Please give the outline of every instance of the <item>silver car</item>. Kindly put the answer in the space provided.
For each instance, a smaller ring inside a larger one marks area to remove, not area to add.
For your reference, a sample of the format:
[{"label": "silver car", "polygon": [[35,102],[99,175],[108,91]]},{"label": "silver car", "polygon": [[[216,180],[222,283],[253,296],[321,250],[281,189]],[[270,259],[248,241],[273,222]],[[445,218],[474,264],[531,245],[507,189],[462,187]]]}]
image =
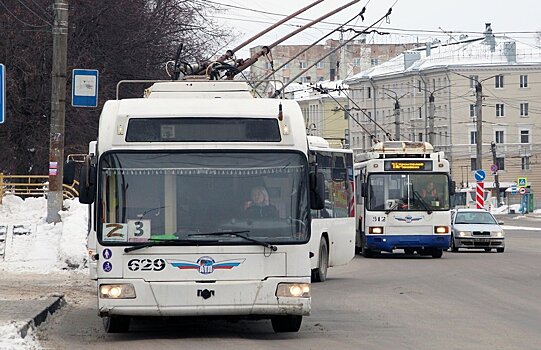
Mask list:
[{"label": "silver car", "polygon": [[451,238],[451,251],[457,252],[459,248],[478,249],[485,249],[485,251],[491,251],[491,249],[495,249],[500,253],[504,252],[505,246],[505,233],[501,226],[504,223],[498,223],[491,213],[483,209],[458,209],[451,212],[452,235]]}]

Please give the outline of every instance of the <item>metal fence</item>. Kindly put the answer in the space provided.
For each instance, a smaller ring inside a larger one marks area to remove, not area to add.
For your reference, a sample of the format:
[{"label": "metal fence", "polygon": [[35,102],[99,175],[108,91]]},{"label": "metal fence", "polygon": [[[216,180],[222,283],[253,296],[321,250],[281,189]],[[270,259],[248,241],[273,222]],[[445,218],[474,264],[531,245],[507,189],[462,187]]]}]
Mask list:
[{"label": "metal fence", "polygon": [[[0,172],[0,205],[2,202],[3,197],[7,194],[12,194],[23,198],[32,197],[38,197],[45,196],[48,191],[48,183],[49,177],[46,175],[5,175]],[[66,199],[70,199],[78,197],[78,182],[76,179],[73,184],[69,185],[63,184],[63,197]]]}]

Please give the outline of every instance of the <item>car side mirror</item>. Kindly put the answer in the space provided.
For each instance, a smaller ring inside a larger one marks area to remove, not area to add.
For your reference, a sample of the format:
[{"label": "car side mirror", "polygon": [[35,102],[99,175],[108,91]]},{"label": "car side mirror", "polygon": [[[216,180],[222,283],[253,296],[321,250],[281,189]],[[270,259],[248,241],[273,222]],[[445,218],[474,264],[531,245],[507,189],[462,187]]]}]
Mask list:
[{"label": "car side mirror", "polygon": [[79,177],[80,181],[79,186],[79,199],[80,203],[87,204],[91,204],[95,201],[96,181],[96,170],[95,166],[87,164],[82,166]]},{"label": "car side mirror", "polygon": [[450,195],[454,195],[456,191],[456,182],[454,181],[450,181],[449,186],[449,193]]},{"label": "car side mirror", "polygon": [[72,185],[74,181],[75,175],[75,169],[76,163],[73,161],[68,161],[64,164],[63,173],[63,184],[68,185]]},{"label": "car side mirror", "polygon": [[499,221],[498,224],[499,225],[504,225],[504,222],[503,221]]},{"label": "car side mirror", "polygon": [[368,184],[363,182],[362,184],[361,182],[361,186],[360,188],[361,192],[361,196],[364,198],[366,198],[368,195]]}]

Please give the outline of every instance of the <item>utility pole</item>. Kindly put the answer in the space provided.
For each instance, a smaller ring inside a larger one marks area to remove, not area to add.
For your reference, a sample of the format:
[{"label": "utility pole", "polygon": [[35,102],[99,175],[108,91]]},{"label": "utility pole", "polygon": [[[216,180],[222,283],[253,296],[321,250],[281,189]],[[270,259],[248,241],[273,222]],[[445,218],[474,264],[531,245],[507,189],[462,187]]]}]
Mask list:
[{"label": "utility pole", "polygon": [[429,136],[428,134],[430,144],[433,145],[435,144],[434,120],[435,118],[435,107],[434,100],[435,102],[434,94],[430,92],[429,99],[429,104],[428,108],[429,114],[428,120],[429,118]]},{"label": "utility pole", "polygon": [[479,171],[482,169],[482,86],[480,81],[477,81],[475,89],[476,97],[476,167]]},{"label": "utility pole", "polygon": [[[496,207],[500,207],[500,188],[499,177],[498,173],[499,169],[495,169],[497,170],[494,173],[495,184],[496,190],[496,196],[497,202]],[[491,147],[493,162],[493,164],[497,165],[496,146],[495,142],[493,140],[491,143]]]},{"label": "utility pole", "polygon": [[394,108],[395,124],[395,140],[399,141],[400,139],[400,105],[398,99],[395,102]]},{"label": "utility pole", "polygon": [[52,78],[51,105],[50,143],[49,160],[49,190],[47,200],[47,223],[59,223],[61,219],[59,213],[62,209],[63,199],[62,187],[64,148],[65,112],[66,90],[67,50],[68,28],[68,5],[67,0],[54,0],[53,9],[55,14],[52,31],[53,37]]}]

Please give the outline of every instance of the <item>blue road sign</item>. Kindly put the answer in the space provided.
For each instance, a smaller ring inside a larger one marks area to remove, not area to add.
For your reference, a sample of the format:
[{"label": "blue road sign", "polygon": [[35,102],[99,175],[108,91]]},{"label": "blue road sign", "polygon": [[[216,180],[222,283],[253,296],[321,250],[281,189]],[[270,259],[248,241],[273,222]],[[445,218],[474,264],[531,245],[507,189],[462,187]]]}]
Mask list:
[{"label": "blue road sign", "polygon": [[519,189],[521,187],[527,187],[527,178],[518,178],[517,181]]},{"label": "blue road sign", "polygon": [[72,72],[72,106],[77,107],[97,107],[98,95],[98,82],[99,74],[98,70],[80,69],[74,69]]},{"label": "blue road sign", "polygon": [[483,170],[479,169],[480,170],[476,170],[474,175],[476,180],[477,181],[479,182],[484,180],[486,178],[486,174]]},{"label": "blue road sign", "polygon": [[2,64],[0,64],[0,124],[5,122],[5,118],[6,102],[5,77],[6,73],[5,70],[5,66]]}]

